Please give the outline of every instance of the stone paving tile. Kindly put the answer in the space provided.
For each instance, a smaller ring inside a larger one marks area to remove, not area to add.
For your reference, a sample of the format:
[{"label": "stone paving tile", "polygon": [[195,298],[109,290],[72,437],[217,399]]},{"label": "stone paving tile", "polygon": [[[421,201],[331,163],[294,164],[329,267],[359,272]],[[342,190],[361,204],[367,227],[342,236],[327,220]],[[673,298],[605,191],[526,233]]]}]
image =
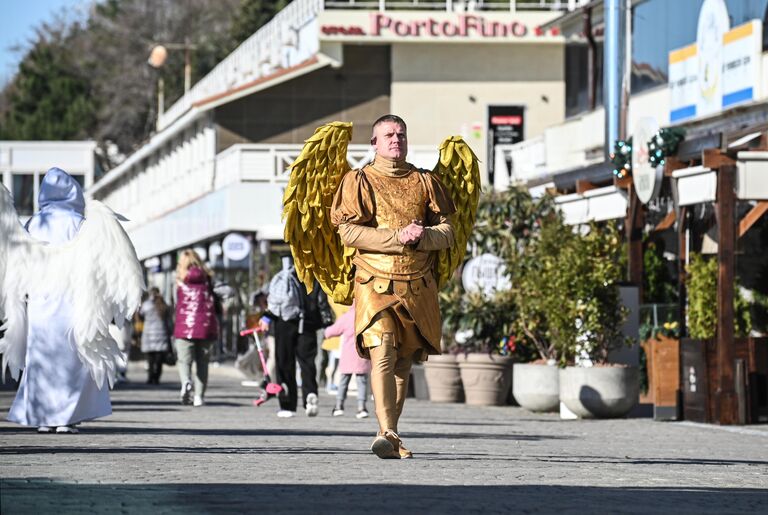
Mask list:
[{"label": "stone paving tile", "polygon": [[[374,418],[359,421],[352,416],[331,417],[332,398],[322,393],[320,416],[277,420],[275,399],[258,409],[251,406],[254,390],[240,386],[237,374],[227,367],[213,368],[207,406],[196,408],[179,405],[175,369],[166,370],[162,386],[149,388],[139,382],[144,370],[134,364],[129,376],[133,381],[112,392],[114,415],[82,425],[79,435],[45,435],[5,422],[0,422],[0,514],[23,513],[385,513],[653,513],[768,513],[768,431],[765,426],[731,429],[696,424],[655,422],[648,419],[562,421],[554,414],[532,414],[515,407],[475,407],[407,400],[400,435],[415,454],[414,460],[378,460],[368,449],[377,425]],[[0,410],[6,414],[14,392],[0,390]]]}]

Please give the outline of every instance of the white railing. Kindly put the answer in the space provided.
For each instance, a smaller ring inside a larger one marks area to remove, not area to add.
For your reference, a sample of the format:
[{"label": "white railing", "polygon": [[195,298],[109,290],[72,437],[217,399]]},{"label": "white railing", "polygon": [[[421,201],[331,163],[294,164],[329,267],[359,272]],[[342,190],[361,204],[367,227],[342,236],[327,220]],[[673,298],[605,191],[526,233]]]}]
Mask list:
[{"label": "white railing", "polygon": [[[246,182],[285,183],[288,179],[288,169],[299,155],[303,146],[302,144],[237,144],[216,155],[216,169],[213,189],[219,189],[234,183]],[[437,161],[437,145],[409,146],[409,161],[418,166],[431,169]],[[351,168],[359,168],[372,160],[374,155],[371,146],[363,144],[348,145],[347,159]]]},{"label": "white railing", "polygon": [[[216,165],[215,190],[227,185],[239,182],[258,182],[281,183],[287,182],[289,166],[299,157],[303,144],[236,144],[216,156]],[[348,162],[352,168],[356,168],[370,161],[373,156],[370,145],[349,145],[347,156]]]},{"label": "white railing", "polygon": [[158,130],[162,130],[189,110],[196,102],[226,92],[270,74],[281,68],[287,68],[311,57],[318,49],[317,37],[299,37],[301,30],[317,17],[318,13],[323,9],[322,0],[295,0],[277,14],[270,22],[255,33],[224,59],[209,73],[199,81],[181,98],[158,118]]},{"label": "white railing", "polygon": [[546,173],[546,144],[543,136],[531,138],[511,146],[508,151],[511,158],[511,180],[514,182],[525,182],[539,178]]},{"label": "white railing", "polygon": [[390,10],[421,10],[470,12],[475,11],[510,11],[535,10],[564,10],[571,11],[586,3],[590,0],[446,0],[442,1],[436,0],[324,0],[324,9],[352,9],[385,11]]}]

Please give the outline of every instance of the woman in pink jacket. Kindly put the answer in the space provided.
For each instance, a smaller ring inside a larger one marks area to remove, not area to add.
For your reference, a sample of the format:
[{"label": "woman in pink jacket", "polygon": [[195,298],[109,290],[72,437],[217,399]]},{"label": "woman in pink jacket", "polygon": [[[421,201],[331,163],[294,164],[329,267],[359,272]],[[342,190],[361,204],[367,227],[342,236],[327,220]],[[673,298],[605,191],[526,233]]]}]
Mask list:
[{"label": "woman in pink jacket", "polygon": [[[177,364],[182,385],[180,394],[182,404],[203,405],[208,379],[208,367],[212,345],[218,336],[217,302],[212,286],[212,273],[193,249],[186,249],[180,255],[176,271],[177,289],[177,300],[175,314],[174,336],[178,359]],[[194,377],[192,378],[192,362],[196,364]],[[192,402],[193,384],[194,379],[194,403]]]},{"label": "woman in pink jacket", "polygon": [[356,350],[355,341],[356,336],[354,327],[355,313],[355,307],[354,302],[350,309],[338,318],[335,323],[325,329],[325,338],[340,336],[341,340],[341,354],[339,366],[341,377],[337,393],[336,405],[332,413],[333,416],[342,416],[344,412],[344,403],[346,399],[348,387],[353,373],[357,378],[358,408],[356,418],[361,419],[369,416],[366,406],[366,399],[368,395],[368,379],[371,368],[370,361],[359,357]]}]

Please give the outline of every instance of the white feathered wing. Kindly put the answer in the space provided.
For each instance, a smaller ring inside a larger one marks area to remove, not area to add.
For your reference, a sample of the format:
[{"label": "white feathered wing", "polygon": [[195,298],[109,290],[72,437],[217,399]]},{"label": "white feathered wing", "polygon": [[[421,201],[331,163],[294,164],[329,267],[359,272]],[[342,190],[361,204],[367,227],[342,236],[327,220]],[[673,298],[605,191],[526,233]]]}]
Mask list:
[{"label": "white feathered wing", "polygon": [[[125,363],[115,340],[109,335],[109,324],[113,321],[120,328],[138,309],[145,286],[141,267],[132,244],[119,222],[116,214],[99,201],[87,200],[85,211],[85,220],[74,239],[62,245],[47,245],[33,240],[16,221],[6,253],[6,272],[2,284],[3,300],[0,312],[5,314],[5,335],[0,341],[0,350],[3,354],[3,370],[7,364],[12,374],[16,379],[24,364],[27,335],[26,296],[54,295],[63,297],[73,305],[72,331],[79,356],[100,388],[107,382],[112,388],[117,367]],[[2,213],[9,211],[4,205]]]}]

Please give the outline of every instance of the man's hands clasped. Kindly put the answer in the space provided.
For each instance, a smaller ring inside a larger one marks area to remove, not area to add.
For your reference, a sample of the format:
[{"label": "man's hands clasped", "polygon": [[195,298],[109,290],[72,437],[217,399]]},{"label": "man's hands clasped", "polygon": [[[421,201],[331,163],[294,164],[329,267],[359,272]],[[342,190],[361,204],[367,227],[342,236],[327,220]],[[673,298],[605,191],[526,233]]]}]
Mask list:
[{"label": "man's hands clasped", "polygon": [[414,220],[406,227],[400,230],[399,235],[399,240],[402,245],[412,245],[416,244],[420,241],[424,234],[425,229],[419,220]]}]

